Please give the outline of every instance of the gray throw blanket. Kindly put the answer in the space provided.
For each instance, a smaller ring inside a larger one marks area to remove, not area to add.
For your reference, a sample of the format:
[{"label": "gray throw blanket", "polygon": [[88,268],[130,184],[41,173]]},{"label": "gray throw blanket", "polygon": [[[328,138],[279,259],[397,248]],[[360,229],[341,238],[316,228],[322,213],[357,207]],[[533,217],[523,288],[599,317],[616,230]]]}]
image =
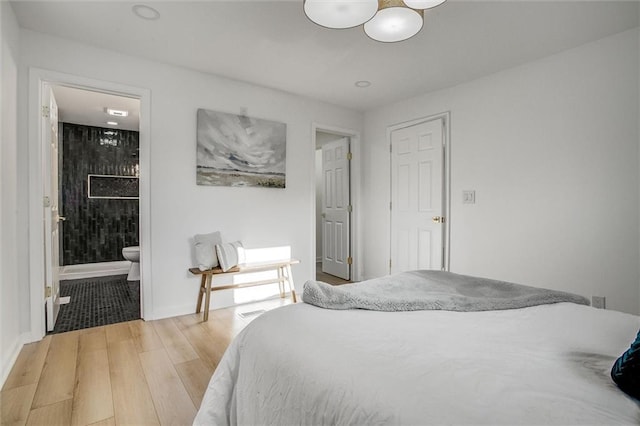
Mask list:
[{"label": "gray throw blanket", "polygon": [[515,284],[506,282],[439,271],[420,270],[402,273],[341,286],[334,286],[318,281],[307,281],[304,286],[303,302],[328,309],[360,309],[386,311],[439,310],[460,311],[479,311],[513,309],[552,303],[567,302],[589,305],[589,301],[584,297],[569,293]]}]

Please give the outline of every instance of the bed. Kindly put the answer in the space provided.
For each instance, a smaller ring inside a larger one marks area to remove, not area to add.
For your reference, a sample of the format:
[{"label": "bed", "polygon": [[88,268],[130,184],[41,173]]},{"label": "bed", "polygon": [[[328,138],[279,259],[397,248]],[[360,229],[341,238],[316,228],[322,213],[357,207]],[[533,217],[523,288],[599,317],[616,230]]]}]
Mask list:
[{"label": "bed", "polygon": [[386,424],[484,424],[569,425],[640,424],[639,403],[621,391],[610,379],[611,364],[629,347],[640,326],[640,317],[619,312],[597,309],[575,302],[553,302],[512,309],[471,311],[429,310],[408,310],[328,309],[306,303],[285,306],[266,313],[257,318],[240,333],[227,349],[210,382],[194,424],[211,425],[240,424],[246,425],[341,424],[363,425]]}]

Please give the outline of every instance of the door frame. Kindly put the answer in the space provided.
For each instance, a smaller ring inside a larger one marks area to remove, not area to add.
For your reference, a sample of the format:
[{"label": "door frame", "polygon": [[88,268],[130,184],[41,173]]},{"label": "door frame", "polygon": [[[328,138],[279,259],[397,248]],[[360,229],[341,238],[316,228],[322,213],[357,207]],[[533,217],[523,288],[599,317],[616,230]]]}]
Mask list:
[{"label": "door frame", "polygon": [[316,132],[320,131],[350,138],[350,150],[352,154],[352,159],[350,165],[350,191],[352,210],[350,217],[350,242],[352,262],[350,274],[351,281],[360,281],[362,276],[360,253],[361,241],[361,234],[359,231],[359,222],[361,200],[360,199],[361,143],[360,132],[354,130],[313,122],[311,128],[311,141],[310,158],[312,166],[310,172],[310,193],[313,194],[313,205],[310,226],[312,237],[310,250],[314,261],[313,272],[313,276],[315,279],[316,243],[316,211],[315,204],[316,184],[315,167],[316,143]]},{"label": "door frame", "polygon": [[44,149],[41,133],[42,119],[41,109],[43,84],[60,85],[140,99],[139,147],[140,187],[139,210],[139,235],[141,251],[140,265],[141,269],[141,315],[143,319],[152,317],[151,254],[151,237],[150,214],[151,209],[150,188],[151,93],[149,89],[140,88],[107,81],[93,79],[39,68],[31,67],[29,71],[27,132],[28,136],[28,201],[29,205],[28,212],[29,239],[28,243],[30,300],[30,342],[42,339],[46,333],[44,303],[44,276],[45,271],[44,236],[42,230],[43,208],[43,187],[48,177],[44,176],[42,165]]},{"label": "door frame", "polygon": [[[394,131],[431,121],[443,119],[443,136],[444,142],[443,157],[443,180],[442,203],[443,209],[442,216],[445,217],[445,225],[443,229],[443,270],[450,271],[450,243],[451,221],[450,215],[451,211],[451,183],[450,126],[450,111],[444,112],[387,126],[387,142],[390,150],[389,155],[389,201],[392,197],[392,184],[391,177],[392,169],[391,136]],[[389,258],[391,262],[391,249],[392,239],[391,235],[392,223],[392,211],[390,202],[389,219]],[[389,273],[392,267],[389,265]]]}]

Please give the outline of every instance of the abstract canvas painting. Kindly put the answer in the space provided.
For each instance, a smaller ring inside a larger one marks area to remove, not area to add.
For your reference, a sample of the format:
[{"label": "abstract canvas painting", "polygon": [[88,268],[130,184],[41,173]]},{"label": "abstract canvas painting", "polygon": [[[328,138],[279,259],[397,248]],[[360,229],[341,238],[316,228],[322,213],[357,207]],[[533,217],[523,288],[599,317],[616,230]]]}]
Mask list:
[{"label": "abstract canvas painting", "polygon": [[197,185],[260,187],[285,188],[286,145],[286,124],[267,120],[232,114],[199,109],[197,113]]}]

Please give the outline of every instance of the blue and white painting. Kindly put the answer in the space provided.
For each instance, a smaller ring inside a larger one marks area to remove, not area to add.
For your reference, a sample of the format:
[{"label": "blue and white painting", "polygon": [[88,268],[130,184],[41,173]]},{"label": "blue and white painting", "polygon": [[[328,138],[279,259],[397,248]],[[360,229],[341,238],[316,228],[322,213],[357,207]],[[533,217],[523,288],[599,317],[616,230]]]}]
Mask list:
[{"label": "blue and white painting", "polygon": [[239,115],[199,109],[197,113],[197,185],[226,186],[285,188],[286,142],[286,124]]}]

